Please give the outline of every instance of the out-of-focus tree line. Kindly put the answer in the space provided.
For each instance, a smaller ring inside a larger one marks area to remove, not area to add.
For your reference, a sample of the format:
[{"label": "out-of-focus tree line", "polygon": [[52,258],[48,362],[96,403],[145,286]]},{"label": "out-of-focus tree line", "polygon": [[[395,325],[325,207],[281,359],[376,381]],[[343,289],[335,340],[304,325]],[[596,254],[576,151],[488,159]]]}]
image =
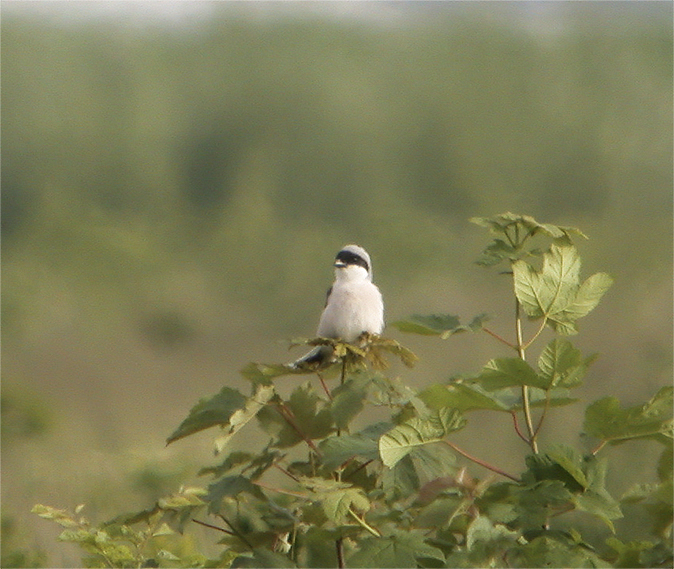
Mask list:
[{"label": "out-of-focus tree line", "polygon": [[[6,14],[3,24],[3,221],[6,326],[10,333],[36,306],[41,319],[52,301],[39,293],[44,280],[75,277],[78,285],[129,287],[134,294],[156,295],[154,276],[189,258],[214,278],[232,295],[268,309],[261,297],[277,299],[286,288],[321,283],[311,275],[339,241],[363,237],[371,248],[396,252],[387,260],[417,270],[429,262],[452,263],[468,216],[512,209],[556,222],[587,220],[602,227],[590,232],[603,238],[607,253],[631,266],[631,277],[648,265],[666,263],[671,249],[656,242],[667,241],[671,218],[671,31],[669,22],[650,18],[606,24],[602,10],[569,11],[566,32],[530,34],[492,18],[451,11],[392,25],[289,18],[245,18],[240,10],[223,8],[221,15],[194,25],[136,26],[108,21],[53,23]],[[627,260],[619,241],[636,253]]]},{"label": "out-of-focus tree line", "polygon": [[[541,221],[581,227],[592,239],[580,245],[588,274],[601,269],[616,277],[616,283],[587,330],[588,350],[621,356],[596,365],[603,382],[593,393],[651,393],[671,375],[672,230],[672,5],[668,2],[553,3],[553,18],[523,18],[526,3],[399,3],[395,17],[335,17],[291,3],[285,8],[251,10],[252,3],[213,2],[208,16],[172,20],[77,16],[87,3],[67,2],[44,12],[18,9],[19,2],[2,5],[2,145],[3,383],[33,387],[51,404],[66,396],[73,418],[87,408],[110,438],[133,415],[161,441],[198,397],[226,381],[223,360],[234,366],[269,355],[291,358],[275,340],[313,333],[330,278],[330,260],[345,242],[358,242],[372,253],[376,280],[384,292],[389,321],[412,313],[447,312],[469,317],[483,311],[497,312],[494,327],[504,329],[492,277],[472,264],[486,241],[466,220],[508,210],[532,215]],[[445,343],[421,372],[433,380],[479,369],[484,362],[458,338],[460,349]],[[34,469],[22,454],[15,472],[2,476],[15,497]],[[60,441],[63,475],[76,457],[65,454]],[[179,362],[181,346],[199,346]],[[41,501],[33,489],[22,494],[26,501]]]}]

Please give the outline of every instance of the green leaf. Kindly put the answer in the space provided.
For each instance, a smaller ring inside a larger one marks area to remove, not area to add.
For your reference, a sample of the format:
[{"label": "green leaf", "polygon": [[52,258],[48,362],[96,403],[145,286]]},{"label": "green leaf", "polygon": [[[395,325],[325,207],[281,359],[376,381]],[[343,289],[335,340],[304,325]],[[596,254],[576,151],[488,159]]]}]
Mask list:
[{"label": "green leaf", "polygon": [[218,512],[225,497],[233,497],[238,495],[243,492],[247,492],[265,500],[265,496],[257,485],[254,485],[247,477],[237,475],[223,477],[208,487],[208,494],[206,499],[209,504],[209,511],[213,513]]},{"label": "green leaf", "polygon": [[405,347],[395,340],[378,336],[371,336],[367,338],[365,345],[365,357],[371,364],[374,369],[386,369],[388,364],[383,355],[386,353],[399,357],[402,363],[406,366],[411,368],[417,363],[418,357],[412,351]]},{"label": "green leaf", "polygon": [[489,361],[485,366],[476,380],[482,387],[488,391],[492,391],[508,387],[527,385],[542,388],[546,387],[544,379],[540,377],[528,363],[520,358],[500,358]]},{"label": "green leaf", "polygon": [[564,567],[568,568],[577,567],[595,567],[600,568],[612,566],[604,561],[586,545],[571,538],[565,538],[561,532],[547,532],[546,534],[533,539],[528,543],[519,545],[507,553],[510,564],[514,567]]},{"label": "green leaf", "polygon": [[288,365],[278,364],[267,364],[251,362],[240,371],[242,376],[250,381],[254,384],[271,385],[273,379],[286,375],[300,375],[306,372]]},{"label": "green leaf", "polygon": [[444,408],[439,410],[433,415],[426,419],[414,418],[392,429],[381,437],[379,443],[379,451],[383,463],[390,468],[394,466],[397,462],[420,446],[441,441],[448,433],[462,428],[465,424],[465,420],[458,410]]},{"label": "green leaf", "polygon": [[613,444],[619,444],[628,440],[643,438],[653,438],[671,445],[672,429],[672,416],[673,388],[668,386],[660,389],[656,395],[649,401],[642,405],[629,408],[622,408],[619,401],[614,397],[603,398],[593,403],[586,409],[584,425],[584,431],[590,435]]},{"label": "green leaf", "polygon": [[580,494],[574,495],[572,501],[578,510],[592,514],[604,521],[611,531],[615,534],[615,529],[612,520],[622,518],[623,516],[619,503],[609,495],[606,490],[599,492],[590,489]]},{"label": "green leaf", "polygon": [[526,313],[531,317],[553,316],[570,304],[575,296],[579,282],[580,258],[574,246],[560,246],[553,244],[543,257],[543,266],[540,272],[524,261],[518,261],[512,264],[515,284],[515,292]]},{"label": "green leaf", "polygon": [[582,457],[573,449],[564,445],[555,445],[545,452],[527,456],[526,461],[529,470],[523,475],[523,480],[529,484],[545,481],[561,481],[570,492],[582,492],[588,485],[587,479],[581,465]]},{"label": "green leaf", "polygon": [[370,502],[361,489],[352,487],[350,488],[340,489],[320,492],[320,500],[324,513],[329,520],[338,525],[346,524],[350,517],[349,512],[361,513],[369,511],[370,506]]},{"label": "green leaf", "polygon": [[321,442],[319,448],[323,454],[323,463],[326,468],[333,469],[343,464],[349,460],[357,456],[361,457],[366,460],[372,460],[378,458],[379,454],[378,447],[378,441],[374,439],[366,437],[361,434],[349,435],[333,436],[326,439]]},{"label": "green leaf", "polygon": [[561,444],[556,444],[545,450],[545,454],[564,469],[581,487],[588,488],[589,484],[588,480],[583,469],[584,465],[584,460],[582,455],[575,449],[569,446]]},{"label": "green leaf", "polygon": [[[525,473],[521,478],[528,483],[523,487],[511,487],[513,493],[516,500],[516,511],[518,515],[519,527],[525,530],[530,529],[539,529],[549,522],[550,511],[568,508],[570,502],[573,496],[572,492],[567,488],[567,483],[557,479],[551,479],[551,473],[544,474],[539,471],[540,465],[533,466],[529,461],[530,457],[526,457],[530,468],[530,472],[534,473],[541,481],[531,483],[527,481],[531,478],[529,472]],[[556,472],[565,472],[555,464],[559,470]],[[552,476],[557,475],[552,472]]]},{"label": "green leaf", "polygon": [[513,270],[515,293],[528,316],[534,319],[545,317],[550,325],[560,334],[573,334],[577,332],[575,321],[589,313],[596,306],[603,295],[612,284],[612,277],[601,272],[591,276],[581,286],[579,276],[581,263],[576,248],[570,245],[561,246],[553,243],[543,257],[543,268],[539,271],[524,261],[516,261],[512,266]]},{"label": "green leaf", "polygon": [[631,541],[625,544],[615,537],[611,537],[606,540],[606,544],[618,553],[618,557],[613,562],[613,566],[617,568],[625,568],[646,567],[642,562],[642,552],[652,550],[655,543],[648,541]]},{"label": "green leaf", "polygon": [[387,502],[394,502],[400,500],[405,500],[418,491],[420,484],[420,480],[410,455],[406,455],[391,468],[384,469],[382,477],[382,487]]},{"label": "green leaf", "polygon": [[69,528],[78,527],[82,524],[79,521],[75,520],[73,514],[64,509],[59,509],[39,504],[37,504],[32,508],[31,513],[37,514],[38,516],[55,522],[64,527]]},{"label": "green leaf", "polygon": [[506,259],[513,259],[517,258],[518,249],[500,239],[496,239],[483,250],[480,256],[476,261],[476,264],[485,267],[491,267]]},{"label": "green leaf", "polygon": [[501,545],[505,543],[513,543],[519,534],[506,528],[505,526],[499,524],[495,524],[488,518],[484,516],[479,516],[471,522],[466,535],[466,547],[470,550],[474,549],[479,546],[483,548],[488,544],[493,548]]},{"label": "green leaf", "polygon": [[448,331],[456,329],[460,324],[459,317],[452,315],[441,315],[435,314],[433,315],[412,315],[406,320],[397,321],[390,324],[392,326],[403,332],[425,335],[440,335]]},{"label": "green leaf", "polygon": [[235,434],[257,415],[257,414],[275,395],[275,388],[271,385],[257,384],[255,393],[248,399],[244,407],[234,412],[229,419],[229,424],[225,435],[217,438],[215,443],[216,449],[216,453],[220,453]]},{"label": "green leaf", "polygon": [[532,216],[515,214],[509,212],[489,217],[474,217],[469,219],[470,222],[488,228],[494,233],[501,234],[506,233],[506,230],[513,229],[517,226],[525,231],[521,232],[533,235],[539,232],[553,238],[558,239],[566,237],[570,239],[571,235],[576,235],[587,238],[579,229],[572,227],[560,226],[539,223]]},{"label": "green leaf", "polygon": [[347,559],[347,566],[352,567],[401,568],[418,566],[418,559],[425,558],[438,560],[444,563],[444,556],[441,550],[426,543],[422,532],[397,530],[389,532],[386,536],[364,538],[359,541],[359,549]]},{"label": "green leaf", "polygon": [[554,320],[565,321],[574,321],[586,315],[596,307],[604,294],[613,285],[613,278],[609,275],[605,273],[595,273],[582,283],[576,293],[572,303],[566,306]]},{"label": "green leaf", "polygon": [[596,354],[583,359],[580,351],[575,348],[568,340],[557,338],[551,341],[542,352],[538,360],[539,376],[543,381],[546,388],[555,387],[571,388],[580,384],[589,366],[596,358]]},{"label": "green leaf", "polygon": [[436,384],[428,387],[419,393],[419,397],[426,405],[429,409],[436,410],[443,407],[454,408],[462,412],[482,409],[500,411],[510,411],[509,407],[507,406],[491,393],[487,392],[478,384],[471,384],[460,382],[453,382],[448,384]]},{"label": "green leaf", "polygon": [[261,567],[275,569],[280,569],[297,567],[287,556],[280,553],[274,552],[262,547],[253,549],[252,554],[241,555],[234,560],[231,565],[232,568],[250,568],[252,569]]},{"label": "green leaf", "polygon": [[430,480],[456,472],[455,471],[456,456],[449,446],[445,445],[438,445],[433,447],[427,446],[422,446],[415,449],[410,455],[413,459],[416,470],[425,480]]},{"label": "green leaf", "polygon": [[190,411],[188,416],[167,440],[167,445],[179,439],[211,427],[221,425],[227,425],[234,413],[244,408],[248,399],[238,391],[228,387],[224,387],[219,393],[212,397],[200,400]]},{"label": "green leaf", "polygon": [[330,404],[330,411],[337,426],[343,429],[347,427],[352,419],[363,409],[365,399],[367,395],[367,386],[371,380],[366,374],[353,374],[344,384],[335,388],[332,393],[333,398]]},{"label": "green leaf", "polygon": [[395,321],[391,325],[403,332],[437,336],[445,339],[454,334],[461,332],[479,330],[488,317],[485,313],[475,317],[468,325],[461,325],[458,317],[453,315],[444,315],[434,314],[432,315],[412,315],[406,320]]},{"label": "green leaf", "polygon": [[535,481],[554,480],[562,482],[570,492],[569,500],[577,510],[584,511],[593,515],[605,522],[611,531],[614,531],[612,520],[622,517],[622,513],[618,502],[608,492],[605,487],[605,483],[607,468],[607,461],[593,457],[583,457],[578,451],[566,445],[557,444],[552,446],[543,453],[527,457],[527,463],[529,470],[523,478],[526,482]]},{"label": "green leaf", "polygon": [[[197,487],[189,487],[183,489],[179,492],[160,499],[158,502],[159,507],[163,509],[178,509],[183,508],[198,507],[205,504],[204,497],[207,493],[205,489]],[[126,523],[133,523],[131,520]]]},{"label": "green leaf", "polygon": [[311,384],[307,382],[295,388],[287,402],[276,406],[268,405],[258,412],[257,417],[263,430],[276,438],[275,445],[281,448],[286,448],[294,445],[303,440],[303,436],[312,439],[321,439],[333,432],[333,422],[332,415],[325,401],[317,396]]}]

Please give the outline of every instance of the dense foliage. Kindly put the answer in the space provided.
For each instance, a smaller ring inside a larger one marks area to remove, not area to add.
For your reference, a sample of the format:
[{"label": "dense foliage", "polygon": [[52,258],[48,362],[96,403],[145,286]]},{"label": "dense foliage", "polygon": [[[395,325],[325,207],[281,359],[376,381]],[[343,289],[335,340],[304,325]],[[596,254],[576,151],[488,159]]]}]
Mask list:
[{"label": "dense foliage", "polygon": [[[410,368],[417,358],[395,340],[365,336],[357,346],[321,338],[303,343],[333,343],[338,361],[329,368],[302,372],[289,365],[250,364],[241,372],[251,385],[250,396],[227,386],[214,396],[200,400],[168,439],[169,444],[214,426],[222,430],[215,444],[222,461],[201,471],[212,480],[206,487],[188,487],[157,502],[154,507],[95,526],[75,513],[39,505],[33,511],[66,527],[60,539],[79,543],[87,553],[86,564],[93,567],[626,567],[666,567],[672,565],[672,387],[662,387],[644,404],[625,408],[615,397],[604,397],[585,406],[584,449],[556,442],[539,449],[539,435],[550,413],[563,413],[568,405],[580,403],[571,395],[583,380],[596,355],[584,355],[567,339],[578,332],[576,322],[594,309],[613,281],[608,274],[596,273],[582,280],[580,256],[572,239],[585,237],[578,229],[539,223],[531,217],[509,214],[472,220],[497,234],[477,262],[489,268],[506,263],[515,295],[514,338],[505,339],[487,328],[488,316],[479,315],[466,326],[450,315],[415,316],[393,324],[404,331],[447,338],[459,332],[483,330],[513,350],[512,357],[491,359],[477,374],[415,390],[402,380],[385,375],[386,356],[397,356]],[[523,471],[512,474],[458,446],[452,439],[477,410],[512,415],[514,436],[523,440]],[[619,498],[607,491],[612,446],[635,440],[663,446],[658,464],[653,464],[659,483],[636,485]],[[638,540],[617,534],[613,523],[632,502],[640,505],[650,517],[650,539]],[[185,547],[179,532],[189,533],[192,524],[208,525],[223,548],[215,560]],[[231,440],[256,427],[266,434],[267,443],[260,449],[233,450]],[[573,512],[591,517],[582,525],[605,524],[613,534],[602,543],[592,543],[593,532],[581,527]],[[527,355],[547,327],[555,333],[533,362]],[[538,326],[529,338],[522,333],[525,318]],[[304,378],[286,397],[286,382]]]}]

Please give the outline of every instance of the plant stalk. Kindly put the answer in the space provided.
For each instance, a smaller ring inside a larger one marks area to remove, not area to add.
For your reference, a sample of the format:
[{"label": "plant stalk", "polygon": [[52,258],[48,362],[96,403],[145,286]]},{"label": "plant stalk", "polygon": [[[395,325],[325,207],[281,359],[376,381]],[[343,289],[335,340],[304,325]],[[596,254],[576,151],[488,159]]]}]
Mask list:
[{"label": "plant stalk", "polygon": [[[534,454],[538,454],[537,435],[537,431],[534,429],[529,398],[529,387],[523,384],[522,389],[523,412],[529,437],[528,441]],[[516,312],[515,316],[516,334],[516,346],[518,355],[522,360],[526,360],[525,351],[525,347],[523,343],[522,323],[521,306],[520,302],[516,298]]]}]

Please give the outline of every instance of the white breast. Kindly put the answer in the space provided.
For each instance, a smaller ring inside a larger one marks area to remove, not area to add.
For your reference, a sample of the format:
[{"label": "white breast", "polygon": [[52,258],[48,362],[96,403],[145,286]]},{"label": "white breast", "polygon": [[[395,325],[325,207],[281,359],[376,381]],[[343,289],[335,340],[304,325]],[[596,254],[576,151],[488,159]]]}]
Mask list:
[{"label": "white breast", "polygon": [[379,334],[384,330],[384,312],[382,296],[378,288],[371,281],[363,279],[353,281],[335,282],[326,306],[320,319],[317,334],[322,337],[339,338],[347,342],[353,342],[364,332]]}]

